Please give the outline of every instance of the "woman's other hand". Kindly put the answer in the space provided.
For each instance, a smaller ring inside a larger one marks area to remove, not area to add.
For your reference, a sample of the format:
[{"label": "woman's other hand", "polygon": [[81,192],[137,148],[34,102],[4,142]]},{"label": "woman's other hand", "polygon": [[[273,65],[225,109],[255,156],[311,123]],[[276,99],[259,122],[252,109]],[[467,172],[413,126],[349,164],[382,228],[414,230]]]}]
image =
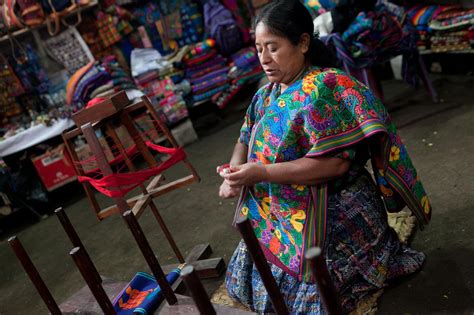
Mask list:
[{"label": "woman's other hand", "polygon": [[228,199],[236,197],[240,194],[241,188],[241,186],[236,187],[232,187],[230,186],[228,181],[226,180],[224,180],[219,189],[219,197],[221,198]]},{"label": "woman's other hand", "polygon": [[246,163],[244,164],[230,167],[230,173],[224,175],[224,177],[231,187],[234,188],[244,186],[251,186],[259,182],[265,181],[267,173],[264,165],[256,163]]}]

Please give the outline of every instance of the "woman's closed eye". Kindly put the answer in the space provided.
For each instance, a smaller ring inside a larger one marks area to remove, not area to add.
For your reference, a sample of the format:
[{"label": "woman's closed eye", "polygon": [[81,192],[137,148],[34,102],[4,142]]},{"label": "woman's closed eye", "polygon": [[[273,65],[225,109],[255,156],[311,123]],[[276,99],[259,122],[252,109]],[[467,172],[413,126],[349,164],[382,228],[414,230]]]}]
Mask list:
[{"label": "woman's closed eye", "polygon": [[270,53],[275,53],[278,49],[278,47],[270,46],[269,45],[268,49]]}]

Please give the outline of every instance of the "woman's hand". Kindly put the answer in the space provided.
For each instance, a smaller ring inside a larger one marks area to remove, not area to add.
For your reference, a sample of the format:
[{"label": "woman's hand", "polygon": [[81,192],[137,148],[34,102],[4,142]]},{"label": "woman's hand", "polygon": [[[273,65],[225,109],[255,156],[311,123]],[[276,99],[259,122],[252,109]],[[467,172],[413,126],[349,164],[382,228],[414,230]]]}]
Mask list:
[{"label": "woman's hand", "polygon": [[241,165],[235,166],[230,166],[230,173],[226,174],[223,176],[228,182],[229,186],[233,188],[244,186],[251,186],[259,182],[265,181],[267,174],[267,172],[264,165],[256,163],[246,163]]},{"label": "woman's hand", "polygon": [[242,186],[234,187],[232,187],[230,186],[228,181],[226,180],[224,180],[219,189],[219,197],[226,199],[237,197],[240,193]]}]

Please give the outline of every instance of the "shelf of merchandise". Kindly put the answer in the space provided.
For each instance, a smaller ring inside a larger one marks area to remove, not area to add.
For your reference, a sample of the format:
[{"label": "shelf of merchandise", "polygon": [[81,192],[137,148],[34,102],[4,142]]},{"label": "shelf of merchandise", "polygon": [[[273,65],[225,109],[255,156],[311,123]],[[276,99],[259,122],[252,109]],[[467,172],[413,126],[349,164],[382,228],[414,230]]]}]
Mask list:
[{"label": "shelf of merchandise", "polygon": [[[26,33],[28,33],[32,31],[37,30],[46,26],[46,21],[42,24],[34,27],[25,27],[21,29],[11,32],[10,35],[16,37],[16,36],[20,36]],[[95,1],[91,1],[89,4],[82,6],[78,7],[77,9],[61,18],[67,18],[83,11],[94,7],[98,5],[98,0],[93,0]],[[8,34],[1,37],[0,38],[0,43],[9,39],[9,35]]]},{"label": "shelf of merchandise", "polygon": [[436,51],[428,50],[420,50],[420,54],[422,55],[435,54],[470,54],[474,53],[474,49],[472,47],[471,49],[459,50],[454,50],[440,51],[434,50]]}]

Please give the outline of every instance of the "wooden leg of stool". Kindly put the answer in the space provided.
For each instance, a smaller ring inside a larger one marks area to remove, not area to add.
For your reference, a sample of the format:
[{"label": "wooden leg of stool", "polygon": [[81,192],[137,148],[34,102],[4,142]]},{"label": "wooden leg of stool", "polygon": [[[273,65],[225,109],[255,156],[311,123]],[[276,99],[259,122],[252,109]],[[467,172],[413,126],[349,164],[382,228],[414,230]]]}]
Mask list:
[{"label": "wooden leg of stool", "polygon": [[137,221],[132,211],[130,210],[123,213],[123,217],[127,223],[135,239],[147,262],[155,278],[162,290],[166,300],[170,305],[177,304],[177,299],[170,285],[166,279],[165,275],[159,264],[157,259]]},{"label": "wooden leg of stool", "polygon": [[180,263],[185,263],[185,260],[176,244],[176,243],[168,228],[158,210],[152,200],[149,205],[153,214],[158,222],[163,232],[174,252]]},{"label": "wooden leg of stool", "polygon": [[43,280],[29,257],[26,251],[17,237],[15,236],[9,238],[8,241],[15,254],[38,292],[46,305],[51,314],[56,315],[62,314],[57,304]]},{"label": "wooden leg of stool", "polygon": [[427,70],[424,62],[421,55],[418,55],[418,65],[419,67],[418,72],[422,80],[424,85],[431,97],[433,102],[437,103],[439,99],[436,91],[432,83]]},{"label": "wooden leg of stool", "polygon": [[71,250],[70,254],[80,272],[98,303],[103,312],[108,315],[117,314],[111,302],[103,288],[100,282],[98,282],[94,273],[94,267],[90,265],[89,261],[86,256],[83,248],[76,247]]},{"label": "wooden leg of stool", "polygon": [[185,266],[181,272],[181,276],[187,288],[190,292],[195,303],[201,315],[202,314],[206,314],[212,315],[216,314],[216,312],[197,274],[192,266],[188,265],[189,266]]},{"label": "wooden leg of stool", "polygon": [[323,304],[323,306],[329,315],[339,315],[343,314],[342,308],[339,299],[337,290],[336,290],[332,281],[324,259],[321,249],[317,247],[313,247],[306,252],[305,257],[310,263],[313,276],[316,280],[319,289]]},{"label": "wooden leg of stool", "polygon": [[259,273],[275,310],[278,315],[289,314],[286,304],[280,292],[263,253],[249,220],[245,216],[237,220],[236,224],[247,246],[247,248]]},{"label": "wooden leg of stool", "polygon": [[60,222],[74,247],[78,247],[82,248],[85,257],[88,261],[88,264],[93,268],[92,272],[96,278],[97,282],[101,284],[102,280],[89,255],[78,235],[76,231],[70,221],[67,215],[62,207],[61,207],[57,209],[56,208],[55,212]]}]

